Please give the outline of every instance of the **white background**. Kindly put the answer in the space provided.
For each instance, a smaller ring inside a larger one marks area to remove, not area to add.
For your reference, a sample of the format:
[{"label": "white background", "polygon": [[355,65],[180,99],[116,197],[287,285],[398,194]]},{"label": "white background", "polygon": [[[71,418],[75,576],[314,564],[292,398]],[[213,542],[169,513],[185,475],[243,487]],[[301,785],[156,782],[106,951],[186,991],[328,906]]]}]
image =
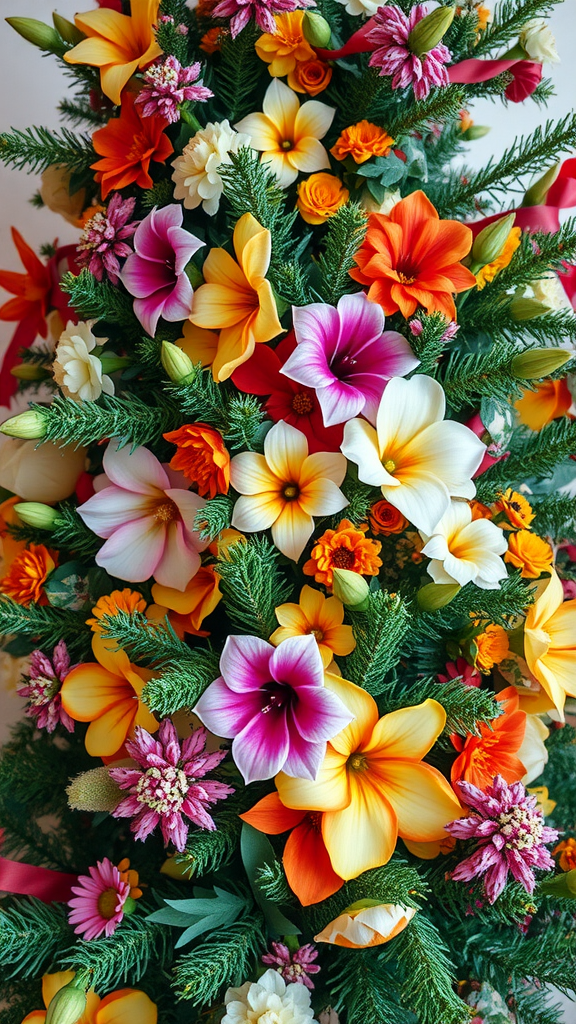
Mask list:
[{"label": "white background", "polygon": [[[53,59],[46,57],[19,37],[2,20],[11,15],[33,17],[50,23],[53,9],[72,20],[75,11],[91,7],[91,3],[75,0],[0,0],[0,130],[25,127],[32,124],[57,127],[59,123],[56,105],[66,93],[68,82]],[[530,101],[508,106],[486,100],[477,103],[471,112],[476,124],[491,125],[491,131],[486,137],[471,144],[467,161],[474,166],[480,166],[492,155],[499,156],[516,135],[529,133],[548,118],[557,119],[574,107],[576,92],[576,0],[565,0],[554,12],[550,23],[556,37],[561,63],[544,70],[553,78],[557,93],[545,111]],[[16,226],[30,245],[36,249],[44,242],[52,242],[57,236],[61,244],[74,241],[78,234],[63,219],[47,210],[36,210],[27,201],[38,188],[39,178],[0,166],[0,268],[20,271],[21,267],[10,237],[10,225]],[[0,683],[0,696],[5,712],[5,722],[20,715],[19,702],[2,692]],[[15,325],[0,323],[0,352],[11,336]],[[565,1024],[576,1024],[576,1006],[566,1001]],[[0,303],[9,297],[1,291]]]}]

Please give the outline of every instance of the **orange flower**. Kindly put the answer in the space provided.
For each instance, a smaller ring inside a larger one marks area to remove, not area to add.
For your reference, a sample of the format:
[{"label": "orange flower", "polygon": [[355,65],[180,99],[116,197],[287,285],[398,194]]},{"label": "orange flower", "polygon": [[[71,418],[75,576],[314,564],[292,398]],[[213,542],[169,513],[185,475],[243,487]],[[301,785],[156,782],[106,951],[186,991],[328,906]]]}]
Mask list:
[{"label": "orange flower", "polygon": [[348,519],[343,519],[336,530],[327,529],[311,550],[311,557],[303,566],[304,575],[314,576],[316,582],[332,587],[333,578],[333,568],[342,568],[357,572],[363,575],[377,576],[382,562],[378,555],[381,549],[381,542],[372,540],[365,537],[368,527],[365,523],[356,528]]},{"label": "orange flower", "polygon": [[363,120],[343,130],[330,152],[338,160],[344,160],[349,154],[356,164],[361,164],[375,156],[386,157],[389,153],[395,140],[387,134],[385,130],[366,120]]},{"label": "orange flower", "polygon": [[306,585],[301,590],[299,603],[287,603],[276,607],[275,614],[280,626],[269,638],[269,642],[276,646],[289,637],[313,635],[317,642],[325,669],[333,662],[334,655],[343,656],[350,654],[356,646],[351,625],[343,625],[344,615],[344,607],[341,601],[334,596],[327,598],[317,590]]},{"label": "orange flower", "polygon": [[311,96],[315,96],[326,89],[332,78],[332,68],[325,62],[316,58],[297,62],[294,70],[289,73],[287,83],[295,92],[306,93]]},{"label": "orange flower", "polygon": [[15,602],[25,607],[35,604],[44,605],[48,603],[43,588],[49,576],[58,564],[58,553],[48,549],[43,545],[30,544],[28,548],[16,556],[7,575],[0,582],[0,591],[8,596]]},{"label": "orange flower", "polygon": [[156,584],[152,588],[152,597],[155,603],[149,610],[151,614],[162,612],[164,616],[168,609],[170,621],[178,634],[188,633],[205,637],[209,633],[201,630],[202,621],[215,610],[222,596],[219,586],[219,577],[213,566],[208,565],[201,568],[191,580],[184,591]]},{"label": "orange flower", "polygon": [[4,270],[0,270],[0,287],[15,296],[0,306],[0,321],[19,322],[7,349],[3,352],[2,367],[2,380],[0,384],[0,404],[8,405],[10,397],[16,389],[17,381],[9,372],[16,365],[20,348],[29,347],[39,333],[45,339],[48,332],[46,317],[49,307],[49,297],[52,286],[50,269],[41,261],[13,226],[11,230],[13,241],[26,273]]},{"label": "orange flower", "polygon": [[139,899],[143,895],[142,890],[139,886],[139,875],[137,871],[130,868],[130,859],[124,858],[118,863],[117,867],[120,873],[121,880],[130,884],[130,892],[129,894],[132,899]]},{"label": "orange flower", "polygon": [[558,844],[552,851],[553,856],[558,856],[558,863],[560,868],[565,872],[576,869],[576,839],[569,837]]},{"label": "orange flower", "polygon": [[510,535],[508,550],[504,556],[505,561],[521,569],[522,578],[538,579],[542,574],[551,572],[554,556],[553,550],[548,542],[527,530],[521,530]]},{"label": "orange flower", "polygon": [[[86,1007],[77,1024],[132,1024],[157,1024],[157,1007],[143,991],[129,988],[125,988],[111,992],[102,999],[90,988],[86,994]],[[75,978],[72,970],[44,975],[42,979],[42,994],[44,1005],[48,1007],[52,999],[60,989],[69,984]],[[46,1010],[33,1010],[23,1019],[22,1024],[44,1024],[47,1015]],[[52,1020],[57,1019],[53,1015]]]},{"label": "orange flower", "polygon": [[64,55],[65,62],[72,64],[83,64],[100,68],[101,85],[103,93],[116,105],[120,104],[122,91],[131,76],[140,68],[144,68],[162,53],[154,34],[160,0],[131,0],[131,17],[106,8],[75,15],[75,25],[86,37]]},{"label": "orange flower", "polygon": [[143,189],[151,188],[153,183],[149,170],[151,161],[163,163],[173,151],[173,146],[163,131],[168,122],[156,116],[142,116],[132,93],[127,93],[123,100],[120,116],[109,120],[107,124],[93,134],[92,139],[95,150],[102,158],[90,166],[96,171],[95,180],[100,183],[103,200],[113,190],[120,190],[134,183]]},{"label": "orange flower", "polygon": [[203,423],[187,424],[176,430],[163,435],[166,440],[176,445],[177,450],[170,463],[171,468],[184,474],[188,480],[197,484],[197,489],[200,496],[213,498],[217,494],[228,494],[230,480],[230,455],[224,444],[221,432]]},{"label": "orange flower", "polygon": [[523,530],[528,530],[532,527],[530,525],[535,517],[531,506],[524,496],[508,487],[508,489],[499,495],[494,506],[494,512],[504,512],[508,519],[509,525],[503,522],[498,524],[504,529],[508,530],[515,528]]},{"label": "orange flower", "polygon": [[472,521],[476,521],[480,519],[493,519],[493,513],[491,509],[476,499],[472,499],[468,503],[470,507],[472,515]]},{"label": "orange flower", "polygon": [[267,32],[260,36],[255,45],[256,52],[260,59],[269,64],[269,72],[272,77],[283,77],[293,71],[298,62],[304,62],[315,58],[315,52],[305,38],[303,32],[303,26],[304,10],[295,11],[275,15],[276,31],[272,34]]},{"label": "orange flower", "polygon": [[298,199],[296,205],[303,219],[307,223],[315,225],[323,223],[335,214],[349,199],[349,192],[337,177],[327,173],[321,172],[312,175],[300,183],[297,188]]},{"label": "orange flower", "polygon": [[383,499],[378,501],[371,507],[369,519],[372,533],[384,535],[398,534],[404,531],[409,524],[407,519],[392,505]]},{"label": "orange flower", "polygon": [[481,290],[496,277],[497,273],[509,265],[514,253],[519,248],[522,233],[520,227],[513,227],[508,236],[500,254],[495,260],[481,268],[476,275],[477,289]]},{"label": "orange flower", "polygon": [[489,673],[493,666],[503,661],[509,653],[509,644],[507,632],[500,626],[496,624],[489,624],[482,633],[475,637],[474,641],[477,651],[474,661],[475,667],[485,674]]},{"label": "orange flower", "polygon": [[463,779],[483,790],[491,783],[494,777],[500,773],[508,784],[520,780],[526,773],[526,767],[517,755],[525,738],[527,715],[519,709],[519,696],[514,687],[508,687],[499,694],[497,699],[503,705],[504,713],[489,723],[479,723],[480,735],[467,734],[464,738],[455,734],[451,736],[452,743],[459,753],[451,769],[451,783]]},{"label": "orange flower", "polygon": [[108,595],[102,595],[92,609],[93,618],[86,620],[87,625],[91,625],[93,632],[101,634],[104,630],[100,620],[105,616],[114,616],[119,612],[125,612],[130,615],[136,612],[144,612],[146,608],[146,603],[141,593],[125,588],[121,591],[116,589]]},{"label": "orange flower", "polygon": [[206,32],[202,37],[199,46],[205,53],[212,54],[221,50],[223,40],[229,36],[229,30],[223,27],[213,27]]},{"label": "orange flower", "polygon": [[535,390],[525,389],[522,397],[514,403],[519,416],[520,421],[534,431],[538,431],[555,419],[564,416],[569,410],[573,400],[565,378],[558,380],[547,379],[535,385]]},{"label": "orange flower", "polygon": [[456,221],[439,219],[437,212],[422,191],[417,191],[395,204],[389,216],[375,213],[370,215],[366,239],[354,257],[358,267],[350,272],[350,276],[361,284],[369,286],[368,298],[382,306],[386,315],[399,311],[407,318],[415,312],[418,306],[423,306],[428,313],[441,312],[450,320],[456,319],[456,309],[452,295],[469,289],[476,284],[476,277],[458,261],[469,253],[472,242],[471,229]]},{"label": "orange flower", "polygon": [[460,129],[463,133],[467,131],[474,123],[472,118],[470,114],[467,110],[463,109],[459,113],[460,125]]}]

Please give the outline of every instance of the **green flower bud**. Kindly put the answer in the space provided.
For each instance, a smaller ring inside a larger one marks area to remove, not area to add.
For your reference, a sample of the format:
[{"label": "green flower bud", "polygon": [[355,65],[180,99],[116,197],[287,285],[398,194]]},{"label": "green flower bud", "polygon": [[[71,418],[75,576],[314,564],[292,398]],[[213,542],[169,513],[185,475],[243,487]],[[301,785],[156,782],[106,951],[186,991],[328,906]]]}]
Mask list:
[{"label": "green flower bud", "polygon": [[331,39],[331,27],[327,20],[320,14],[307,10],[304,15],[302,29],[304,37],[311,46],[321,48],[329,48]]},{"label": "green flower bud", "polygon": [[369,587],[363,576],[353,571],[336,567],[333,571],[333,594],[346,606],[362,612],[368,607],[369,600]]},{"label": "green flower bud", "polygon": [[188,378],[194,375],[195,370],[194,365],[190,359],[183,350],[176,345],[163,340],[161,350],[161,360],[163,367],[171,381],[178,384],[185,382]]},{"label": "green flower bud", "polygon": [[442,39],[454,19],[455,11],[455,6],[443,6],[437,8],[420,20],[410,33],[408,39],[408,46],[411,52],[419,57],[423,56],[435,47]]},{"label": "green flower bud", "polygon": [[38,20],[24,17],[10,17],[5,19],[10,26],[22,37],[45,52],[49,52],[61,56],[65,53],[67,48],[54,28]]},{"label": "green flower bud", "polygon": [[514,320],[519,322],[526,321],[536,318],[550,312],[550,307],[539,301],[533,298],[527,297],[519,297],[513,299],[509,307],[510,313]]},{"label": "green flower bud", "polygon": [[489,126],[479,125],[472,125],[462,133],[463,139],[467,141],[473,141],[481,138],[487,135],[491,129]]},{"label": "green flower bud", "polygon": [[38,529],[51,530],[55,528],[59,518],[58,512],[48,505],[37,502],[21,502],[14,506],[15,510],[22,521],[28,525]]},{"label": "green flower bud", "polygon": [[70,21],[55,11],[52,16],[54,25],[61,38],[66,42],[72,45],[76,45],[85,38],[84,34]]},{"label": "green flower bud", "polygon": [[569,871],[561,873],[550,879],[542,881],[539,887],[540,892],[548,895],[572,899],[576,899],[576,868]]},{"label": "green flower bud", "polygon": [[523,380],[534,380],[543,378],[548,376],[574,357],[576,353],[556,348],[533,348],[520,353],[513,358],[510,365],[514,376]]},{"label": "green flower bud", "polygon": [[93,812],[105,812],[109,813],[114,810],[122,798],[122,792],[119,787],[110,776],[108,768],[104,766],[100,766],[77,776],[71,781],[66,790],[69,806],[74,810]]},{"label": "green flower bud", "polygon": [[448,605],[458,593],[461,588],[457,583],[451,584],[443,584],[431,583],[425,585],[419,589],[416,595],[418,605],[421,610],[429,612],[436,611]]},{"label": "green flower bud", "polygon": [[103,373],[110,374],[126,368],[131,365],[132,361],[130,358],[119,356],[113,353],[104,353],[99,357],[102,367]]},{"label": "green flower bud", "polygon": [[10,373],[19,380],[26,381],[40,381],[49,378],[50,374],[44,366],[31,363],[22,363],[11,368]]},{"label": "green flower bud", "polygon": [[44,1024],[77,1024],[84,1013],[86,1008],[86,994],[82,987],[78,987],[75,979],[59,990],[53,997],[48,1007]]},{"label": "green flower bud", "polygon": [[10,418],[0,425],[0,432],[9,436],[27,440],[37,439],[41,439],[45,436],[47,431],[45,419],[42,413],[37,410],[30,410]]},{"label": "green flower bud", "polygon": [[521,204],[522,207],[529,207],[539,205],[545,203],[548,192],[552,185],[557,179],[561,166],[561,162],[557,162],[544,173],[526,192]]},{"label": "green flower bud", "polygon": [[515,214],[513,212],[487,225],[475,238],[472,249],[472,261],[479,269],[495,260],[500,256],[510,232],[514,224]]}]

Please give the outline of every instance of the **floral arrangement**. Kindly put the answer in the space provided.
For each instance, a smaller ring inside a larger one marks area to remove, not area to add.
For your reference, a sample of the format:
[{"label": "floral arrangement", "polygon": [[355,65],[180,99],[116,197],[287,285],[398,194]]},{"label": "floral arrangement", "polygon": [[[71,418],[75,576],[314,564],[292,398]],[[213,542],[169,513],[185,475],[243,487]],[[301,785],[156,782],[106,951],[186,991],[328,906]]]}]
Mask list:
[{"label": "floral arrangement", "polygon": [[0,159],[43,176],[34,203],[60,213],[79,230],[77,244],[34,252],[14,228],[22,273],[0,271],[1,318],[17,324],[0,378],[1,400],[16,403],[2,426],[0,632],[18,670],[24,717],[1,754],[0,956],[6,1024],[171,1024],[204,1020],[232,1024],[462,1024],[469,1020],[545,1024],[557,1019],[550,987],[574,991],[576,868],[575,726],[576,583],[574,366],[576,229],[559,212],[576,204],[576,148],[576,117],[539,129],[475,172],[460,164],[463,150],[487,133],[468,113],[475,97],[544,103],[551,89],[542,67],[558,59],[546,18],[553,0],[502,0],[491,10],[479,3],[348,0],[104,0],[74,20],[8,18],[15,31],[60,62],[75,85],[59,108],[71,127],[7,132],[0,136]]}]

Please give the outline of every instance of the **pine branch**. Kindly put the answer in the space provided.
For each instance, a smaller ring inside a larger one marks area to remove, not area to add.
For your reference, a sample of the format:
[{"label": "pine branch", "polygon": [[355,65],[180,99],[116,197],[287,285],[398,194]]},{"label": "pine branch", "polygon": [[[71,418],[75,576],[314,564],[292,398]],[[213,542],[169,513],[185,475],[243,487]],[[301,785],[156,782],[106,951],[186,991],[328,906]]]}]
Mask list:
[{"label": "pine branch", "polygon": [[334,961],[331,965],[327,986],[335,1009],[340,1012],[345,1011],[348,1024],[383,1024],[388,1021],[397,1024],[413,1024],[414,1018],[410,1012],[403,1009],[399,1004],[399,990],[397,982],[392,973],[382,966],[378,961],[378,951],[373,949],[351,950],[336,948]]},{"label": "pine branch", "polygon": [[70,298],[70,303],[81,318],[93,319],[116,325],[128,330],[138,338],[142,333],[142,328],[134,315],[132,298],[120,288],[114,287],[106,280],[99,281],[84,267],[77,276],[68,271],[63,277],[61,284],[62,289]]},{"label": "pine branch", "polygon": [[278,563],[279,555],[278,551],[265,536],[256,536],[232,546],[218,562],[218,573],[221,579],[220,586],[228,615],[234,627],[241,632],[267,639],[277,627],[274,611],[276,606],[289,600],[292,593],[292,585],[288,583]]},{"label": "pine branch", "polygon": [[215,70],[215,86],[213,90],[223,111],[232,125],[254,109],[254,95],[258,87],[262,72],[262,64],[256,53],[254,45],[261,33],[252,22],[233,40],[230,36],[222,42],[219,62]]},{"label": "pine branch", "polygon": [[468,405],[478,405],[480,397],[484,396],[506,403],[518,396],[526,385],[525,381],[520,382],[511,369],[511,361],[519,350],[512,344],[503,344],[498,347],[494,346],[487,352],[471,353],[466,355],[459,351],[451,354],[447,362],[438,368],[435,375],[442,385],[449,405],[456,411]]},{"label": "pine branch", "polygon": [[189,832],[186,849],[184,853],[177,855],[177,862],[186,865],[186,873],[192,876],[198,877],[218,871],[228,863],[236,853],[242,823],[239,817],[240,807],[229,801],[226,809],[213,815],[216,826],[216,831],[201,830]]},{"label": "pine branch", "polygon": [[210,937],[211,941],[198,944],[192,952],[182,957],[176,964],[174,970],[176,991],[180,997],[190,1002],[192,1006],[208,1006],[218,1001],[225,986],[238,986],[250,975],[253,961],[258,957],[266,944],[258,920],[240,922],[227,928],[216,931]]},{"label": "pine branch", "polygon": [[90,650],[90,632],[84,621],[82,613],[71,612],[65,609],[34,605],[34,603],[27,608],[3,596],[0,599],[0,637],[24,636],[41,647],[53,648],[62,637],[66,637],[69,648],[73,654],[78,656]]},{"label": "pine branch", "polygon": [[395,853],[393,858],[384,866],[364,872],[360,877],[348,882],[333,896],[306,908],[306,918],[313,930],[320,930],[341,913],[342,908],[364,899],[376,899],[383,904],[394,904],[418,909],[430,890],[427,881],[414,866],[410,865]]},{"label": "pine branch", "polygon": [[129,613],[119,609],[115,614],[102,616],[101,621],[102,635],[104,639],[110,639],[121,649],[129,653],[131,661],[138,663],[144,662],[158,668],[175,665],[186,667],[193,661],[195,654],[175,633],[167,618],[161,622],[149,620],[142,612]]},{"label": "pine branch", "polygon": [[556,544],[567,540],[572,541],[576,539],[576,524],[574,512],[574,498],[567,495],[560,495],[553,493],[540,500],[533,502],[533,509],[536,517],[532,525],[535,532],[541,536],[549,536]]},{"label": "pine branch", "polygon": [[475,48],[474,55],[479,56],[489,52],[497,47],[500,48],[510,41],[516,40],[519,32],[528,21],[536,17],[547,17],[552,11],[555,5],[564,0],[500,0],[495,9],[492,22],[482,34]]},{"label": "pine branch", "polygon": [[137,912],[123,919],[122,923],[113,936],[78,942],[70,952],[58,959],[64,970],[88,971],[92,988],[113,990],[127,983],[134,985],[143,976],[150,965],[166,965],[171,960],[172,948],[170,928],[147,920],[143,911],[155,909],[151,906],[145,907],[139,904]]},{"label": "pine branch", "polygon": [[26,978],[35,978],[48,969],[56,954],[73,943],[74,939],[63,904],[48,904],[36,899],[30,898],[25,900],[14,901],[14,905],[0,910],[0,966],[11,969],[9,976],[17,975]]},{"label": "pine branch", "polygon": [[174,182],[170,179],[162,179],[157,182],[149,189],[143,191],[141,195],[141,201],[142,205],[145,209],[149,210],[155,207],[161,208],[174,202]]},{"label": "pine branch", "polygon": [[160,676],[149,681],[144,688],[142,698],[151,710],[162,716],[173,715],[177,710],[193,708],[204,691],[218,675],[218,658],[211,652],[195,649],[191,659],[172,668],[163,670]]},{"label": "pine branch", "polygon": [[230,527],[231,520],[234,504],[233,500],[227,495],[217,495],[195,514],[194,526],[199,532],[201,540],[214,540],[224,530]]},{"label": "pine branch", "polygon": [[97,402],[77,402],[71,399],[57,396],[49,406],[32,405],[33,409],[42,417],[44,429],[43,440],[62,441],[65,445],[86,446],[112,437],[122,446],[154,445],[161,441],[164,433],[177,428],[182,423],[177,410],[167,397],[158,394],[154,396],[155,405],[133,394],[126,394],[121,397],[109,396],[103,394]]},{"label": "pine branch", "polygon": [[480,478],[478,484],[478,495],[480,500],[493,491],[494,487],[501,489],[505,486],[516,486],[525,481],[527,472],[531,478],[547,478],[557,466],[576,451],[576,423],[565,418],[561,418],[553,421],[536,433],[518,430],[515,433],[509,455],[491,466]]},{"label": "pine branch", "polygon": [[422,132],[428,130],[431,124],[442,124],[457,118],[460,110],[465,106],[464,91],[461,86],[452,85],[445,88],[433,90],[426,100],[415,101],[411,104],[402,104],[399,111],[385,128],[394,140],[400,140],[415,132]]},{"label": "pine branch", "polygon": [[16,129],[0,134],[0,159],[5,165],[20,169],[28,168],[29,173],[45,171],[49,166],[58,165],[77,173],[86,172],[96,157],[89,135],[78,136],[66,128],[57,130],[34,126],[23,130]]},{"label": "pine branch", "polygon": [[348,617],[352,623],[356,644],[355,650],[346,658],[344,674],[349,679],[375,696],[383,692],[385,676],[397,663],[401,649],[409,628],[409,612],[401,598],[397,596],[393,597],[384,591],[369,594],[369,608],[362,612],[347,611]]},{"label": "pine branch", "polygon": [[522,982],[526,979],[537,979],[539,985],[551,985],[566,993],[575,991],[576,981],[576,934],[567,930],[568,921],[561,916],[548,926],[542,934],[532,937],[527,937],[518,932],[492,938],[488,941],[483,933],[473,935],[466,944],[466,954],[472,957],[473,962],[478,964],[483,975],[498,988],[506,984],[509,978]]},{"label": "pine branch", "polygon": [[78,99],[64,99],[59,103],[57,108],[63,119],[68,121],[77,126],[87,124],[93,127],[105,124],[108,118],[108,113],[92,107],[88,99],[81,97]]},{"label": "pine branch", "polygon": [[347,203],[328,222],[327,229],[318,263],[321,280],[318,291],[324,302],[335,306],[343,294],[356,290],[357,286],[348,275],[354,265],[354,257],[364,238],[367,222],[366,212],[356,203]]}]

